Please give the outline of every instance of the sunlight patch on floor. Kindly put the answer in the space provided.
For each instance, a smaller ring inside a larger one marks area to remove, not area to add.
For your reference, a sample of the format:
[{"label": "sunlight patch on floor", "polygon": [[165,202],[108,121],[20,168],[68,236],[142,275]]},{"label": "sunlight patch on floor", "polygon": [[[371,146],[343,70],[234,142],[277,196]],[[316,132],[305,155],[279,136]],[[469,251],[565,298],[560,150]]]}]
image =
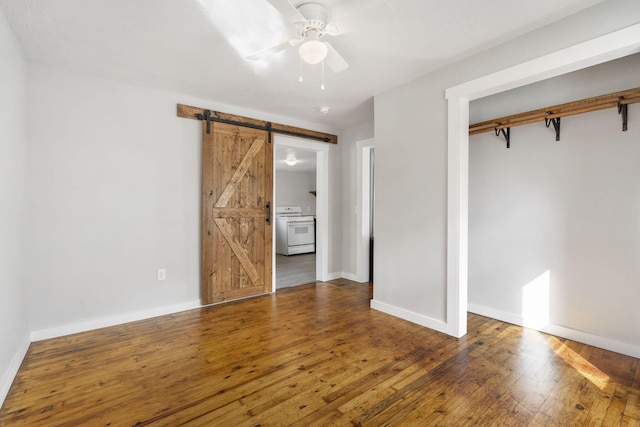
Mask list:
[{"label": "sunlight patch on floor", "polygon": [[[578,372],[585,378],[600,389],[603,390],[607,385],[609,383],[610,377],[585,359],[565,344],[563,343],[553,351],[569,365]],[[556,338],[552,338],[558,342],[560,341]]]}]

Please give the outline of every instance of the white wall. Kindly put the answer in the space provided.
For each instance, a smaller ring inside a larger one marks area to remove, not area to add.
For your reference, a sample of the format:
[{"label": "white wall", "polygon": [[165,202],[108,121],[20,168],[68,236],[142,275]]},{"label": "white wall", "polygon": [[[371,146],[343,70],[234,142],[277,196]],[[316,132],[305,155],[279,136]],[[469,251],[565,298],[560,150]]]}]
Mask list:
[{"label": "white wall", "polygon": [[[29,67],[28,102],[32,109],[47,112],[30,123],[28,159],[31,218],[27,239],[31,267],[28,272],[30,326],[37,339],[198,305],[199,291],[199,212],[201,123],[176,117],[176,103],[182,103],[329,132],[334,130],[307,123],[295,122],[261,113],[163,91],[140,87],[51,67],[33,64]],[[340,239],[330,241],[330,253],[341,256]],[[157,268],[166,268],[167,280],[156,281]],[[341,196],[330,202],[339,208]]]},{"label": "white wall", "polygon": [[[535,326],[557,325],[628,343],[640,343],[640,311],[635,308],[640,298],[640,223],[640,143],[640,108],[632,104],[629,108],[629,130],[621,132],[621,119],[615,108],[602,111],[563,118],[561,122],[561,141],[556,143],[553,128],[548,129],[541,123],[511,128],[512,141],[510,150],[492,132],[470,137],[469,240],[469,309],[483,314],[495,310],[502,312],[502,317],[519,319],[522,324],[538,320],[530,310],[538,308],[549,313],[548,321]],[[471,103],[473,122],[509,114],[507,109],[514,113],[602,94],[640,87],[640,54],[479,100]],[[543,286],[548,286],[549,297],[535,301],[544,294]],[[527,288],[540,287],[533,296],[527,294]]]},{"label": "white wall", "polygon": [[[550,106],[629,89],[640,86],[640,73],[633,72],[640,68],[640,54],[635,54],[567,74],[476,100],[470,102],[469,120],[471,124],[517,113]],[[526,127],[511,130],[518,133],[530,127]],[[617,111],[612,109],[613,115],[617,117]]]},{"label": "white wall", "polygon": [[375,186],[376,196],[374,261],[375,269],[374,301],[434,319],[444,320],[445,313],[446,227],[446,107],[443,94],[446,83],[433,84],[430,79],[424,78],[375,97],[375,131],[376,145]]},{"label": "white wall", "polygon": [[25,187],[26,143],[26,123],[24,63],[20,49],[5,19],[4,14],[0,8],[0,250],[0,405],[2,404],[29,343],[29,333],[27,315],[27,294],[24,274],[25,262],[24,239],[25,220],[27,213]]},{"label": "white wall", "polygon": [[308,192],[316,190],[316,172],[300,172],[276,171],[276,200],[277,206],[301,206],[305,215],[315,215],[316,211],[316,197]]},{"label": "white wall", "polygon": [[[640,11],[635,0],[611,0],[465,60],[375,97],[376,177],[376,235],[374,300],[372,306],[414,321],[445,331],[446,301],[446,239],[447,217],[446,205],[447,149],[447,105],[443,94],[446,89],[476,78],[613,31],[640,22]],[[398,213],[398,206],[403,206],[403,214]]]},{"label": "white wall", "polygon": [[357,176],[358,167],[357,162],[357,142],[372,138],[374,135],[374,122],[367,122],[362,124],[353,126],[343,130],[341,139],[339,143],[341,151],[343,165],[342,174],[342,213],[343,219],[342,250],[343,254],[342,263],[342,271],[344,277],[354,280],[357,278],[357,262],[356,258],[357,254],[356,246],[359,238],[359,231],[357,225],[357,214],[356,210],[358,201]]},{"label": "white wall", "polygon": [[343,252],[342,248],[343,236],[342,197],[343,192],[342,177],[342,169],[343,165],[342,152],[342,134],[338,132],[338,145],[330,144],[329,155],[330,168],[329,171],[329,203],[328,207],[329,213],[328,227],[329,235],[329,278],[332,279],[342,277]]}]

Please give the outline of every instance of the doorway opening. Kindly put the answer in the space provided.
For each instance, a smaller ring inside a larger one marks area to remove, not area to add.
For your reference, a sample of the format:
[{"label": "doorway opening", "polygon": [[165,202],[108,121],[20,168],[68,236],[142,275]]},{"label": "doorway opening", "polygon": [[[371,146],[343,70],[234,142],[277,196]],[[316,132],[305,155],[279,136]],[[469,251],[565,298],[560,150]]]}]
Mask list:
[{"label": "doorway opening", "polygon": [[328,232],[327,228],[328,208],[328,145],[314,141],[280,135],[276,135],[274,151],[274,251],[274,290],[313,282],[326,280],[328,273]]},{"label": "doorway opening", "polygon": [[373,257],[375,200],[374,193],[374,139],[368,139],[357,142],[357,192],[358,196],[357,221],[358,238],[356,245],[356,257],[357,263],[356,270],[357,282],[373,282]]},{"label": "doorway opening", "polygon": [[636,24],[570,47],[459,85],[446,90],[445,95],[448,101],[448,136],[447,255],[447,309],[446,322],[442,331],[458,338],[467,334],[467,322],[468,210],[468,151],[469,101],[505,91],[636,53],[640,51],[640,24]]}]

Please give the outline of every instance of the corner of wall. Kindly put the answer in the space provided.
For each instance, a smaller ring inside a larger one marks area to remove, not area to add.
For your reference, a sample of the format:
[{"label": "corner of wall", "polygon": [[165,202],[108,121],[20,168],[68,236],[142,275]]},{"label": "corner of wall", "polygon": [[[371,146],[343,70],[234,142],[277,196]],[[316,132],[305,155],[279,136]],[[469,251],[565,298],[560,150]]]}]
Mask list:
[{"label": "corner of wall", "polygon": [[370,307],[373,309],[408,321],[446,334],[451,335],[450,327],[444,322],[400,307],[385,303],[379,300],[373,299],[370,303]]},{"label": "corner of wall", "polygon": [[24,234],[26,227],[27,201],[25,196],[26,190],[26,171],[27,143],[25,58],[17,40],[5,18],[4,10],[0,8],[0,75],[0,139],[2,147],[0,158],[0,209],[0,228],[3,232],[0,242],[0,316],[0,406],[2,406],[29,346],[25,268],[26,259]]},{"label": "corner of wall", "polygon": [[31,342],[28,335],[25,334],[10,363],[7,367],[0,380],[0,408],[1,408],[6,398],[15,378],[22,363],[26,355]]}]

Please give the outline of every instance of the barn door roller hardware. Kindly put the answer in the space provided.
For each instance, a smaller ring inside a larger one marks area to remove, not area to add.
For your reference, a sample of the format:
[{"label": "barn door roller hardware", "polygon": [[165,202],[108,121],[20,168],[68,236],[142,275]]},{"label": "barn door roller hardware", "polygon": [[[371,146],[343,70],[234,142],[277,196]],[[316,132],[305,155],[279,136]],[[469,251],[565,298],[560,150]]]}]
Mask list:
[{"label": "barn door roller hardware", "polygon": [[556,117],[558,118],[550,118],[552,119],[545,118],[545,124],[548,129],[552,123],[555,130],[556,136],[556,141],[560,141],[560,117]]},{"label": "barn door roller hardware", "polygon": [[[271,134],[271,123],[267,122],[263,125],[258,125],[250,123],[246,123],[241,121],[222,118],[217,116],[209,110],[204,110],[203,113],[198,113],[194,116],[199,120],[203,120],[206,121],[206,128],[207,134],[210,134],[210,126],[212,122],[224,123],[236,126],[248,127],[249,128],[261,130],[266,130]],[[270,143],[270,137],[269,140]]]},{"label": "barn door roller hardware", "polygon": [[628,103],[622,103],[624,97],[620,97],[618,101],[617,108],[618,106],[618,114],[621,114],[622,118],[622,131],[627,131],[628,108]]},{"label": "barn door roller hardware", "polygon": [[209,110],[204,110],[204,114],[200,114],[200,113],[196,114],[196,118],[199,120],[205,120],[206,122],[206,130],[207,134],[210,134],[212,118],[211,111]]},{"label": "barn door roller hardware", "polygon": [[507,127],[505,132],[505,128],[495,128],[495,132],[496,136],[500,136],[501,133],[505,139],[506,143],[506,148],[510,148],[510,127]]},{"label": "barn door roller hardware", "polygon": [[[640,88],[636,88],[580,100],[545,108],[512,115],[474,124],[469,126],[469,135],[474,135],[495,130],[496,135],[502,133],[507,141],[507,149],[510,145],[510,139],[507,133],[510,127],[544,121],[547,127],[553,124],[556,134],[556,141],[560,141],[560,118],[562,117],[617,107],[622,119],[622,130],[627,131],[628,109],[628,104],[640,103]],[[503,131],[506,127],[507,132]]]}]

